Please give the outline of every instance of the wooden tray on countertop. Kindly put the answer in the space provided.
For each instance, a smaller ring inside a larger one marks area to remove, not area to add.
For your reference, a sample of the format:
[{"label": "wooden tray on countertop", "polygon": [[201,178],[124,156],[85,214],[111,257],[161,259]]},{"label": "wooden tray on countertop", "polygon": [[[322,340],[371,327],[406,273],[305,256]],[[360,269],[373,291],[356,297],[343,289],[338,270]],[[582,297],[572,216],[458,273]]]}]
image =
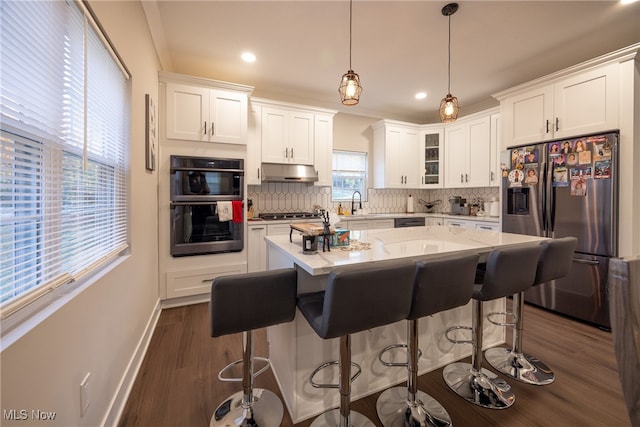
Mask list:
[{"label": "wooden tray on countertop", "polygon": [[[318,236],[323,234],[324,228],[322,225],[307,223],[290,223],[291,230],[295,230],[300,232],[308,236]],[[330,230],[330,234],[335,234],[335,230],[331,226]]]}]

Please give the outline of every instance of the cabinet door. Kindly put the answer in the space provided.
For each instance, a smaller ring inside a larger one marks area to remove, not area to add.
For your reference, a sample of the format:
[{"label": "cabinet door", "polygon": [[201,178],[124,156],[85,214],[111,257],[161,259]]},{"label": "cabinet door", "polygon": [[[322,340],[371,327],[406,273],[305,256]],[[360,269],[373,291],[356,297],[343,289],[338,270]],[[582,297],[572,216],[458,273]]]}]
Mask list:
[{"label": "cabinet door", "polygon": [[210,90],[210,123],[209,127],[210,141],[214,142],[238,144],[247,144],[247,96],[244,94],[214,90]]},{"label": "cabinet door", "polygon": [[449,219],[445,219],[444,222],[446,226],[460,227],[461,228],[472,229],[476,228],[472,221],[458,220]]},{"label": "cabinet door", "polygon": [[292,111],[289,117],[289,126],[288,141],[285,152],[286,161],[298,164],[302,164],[313,165],[314,161],[313,157],[314,149],[313,137],[314,129],[314,115],[311,113],[298,112]]},{"label": "cabinet door", "polygon": [[465,186],[474,187],[482,187],[489,186],[490,182],[490,161],[491,157],[490,142],[490,117],[488,116],[468,123],[467,158],[468,167],[465,176]]},{"label": "cabinet door", "polygon": [[396,128],[391,128],[386,130],[385,147],[385,155],[384,159],[385,167],[385,177],[384,188],[402,188],[404,184],[404,174],[401,165],[401,150],[397,148],[401,146],[402,136],[401,130]]},{"label": "cabinet door", "polygon": [[494,231],[499,231],[499,224],[495,223],[477,222],[475,224],[475,229],[487,230]]},{"label": "cabinet door", "polygon": [[419,165],[420,181],[421,188],[443,188],[443,156],[444,128],[425,130],[421,132],[419,155],[420,161]]},{"label": "cabinet door", "polygon": [[262,149],[261,144],[261,107],[257,105],[251,105],[249,113],[248,122],[247,153],[247,160],[245,168],[245,178],[248,185],[261,185],[261,153]]},{"label": "cabinet door", "polygon": [[266,271],[267,268],[266,245],[264,238],[266,235],[266,226],[248,226],[248,272]]},{"label": "cabinet door", "polygon": [[418,154],[420,151],[420,139],[418,130],[410,130],[408,129],[403,131],[402,136],[402,144],[400,150],[401,158],[399,168],[404,174],[404,182],[403,187],[412,188],[420,188],[420,174],[419,169]]},{"label": "cabinet door", "polygon": [[373,220],[369,221],[368,228],[369,229],[386,229],[393,228],[395,227],[395,223],[394,219],[384,219],[380,220]]},{"label": "cabinet door", "polygon": [[321,186],[332,186],[332,159],[333,137],[333,117],[329,115],[322,115],[316,114],[314,120],[314,164],[318,174],[318,180],[314,185]]},{"label": "cabinet door", "polygon": [[553,138],[552,128],[553,108],[553,91],[551,87],[543,87],[513,97],[504,101],[504,105],[502,111],[504,114],[504,137],[508,146],[519,145],[544,141]]},{"label": "cabinet door", "polygon": [[262,107],[262,162],[281,163],[287,159],[285,155],[286,142],[288,139],[288,111],[269,107]]},{"label": "cabinet door", "polygon": [[619,76],[617,64],[611,64],[603,67],[585,72],[564,80],[554,85],[554,137],[560,138],[620,128],[618,120],[619,115],[618,108]]},{"label": "cabinet door", "polygon": [[445,179],[444,183],[446,188],[459,188],[464,186],[464,176],[466,172],[466,133],[467,129],[465,125],[460,125],[452,127],[445,128]]},{"label": "cabinet door", "polygon": [[167,131],[167,138],[198,141],[204,141],[208,140],[208,134],[210,129],[209,116],[210,103],[209,98],[209,89],[200,87],[173,83],[167,83],[167,115],[166,119]]},{"label": "cabinet door", "polygon": [[502,143],[501,136],[501,130],[502,122],[499,114],[492,114],[490,118],[491,122],[490,139],[490,169],[489,186],[494,187],[500,186],[501,175],[500,162],[500,149]]}]

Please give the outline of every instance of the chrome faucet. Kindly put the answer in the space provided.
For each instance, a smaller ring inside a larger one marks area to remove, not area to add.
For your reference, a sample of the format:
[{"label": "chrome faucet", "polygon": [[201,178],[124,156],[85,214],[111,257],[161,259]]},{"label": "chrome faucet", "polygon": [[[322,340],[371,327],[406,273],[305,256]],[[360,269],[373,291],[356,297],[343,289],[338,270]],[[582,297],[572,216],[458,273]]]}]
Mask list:
[{"label": "chrome faucet", "polygon": [[362,209],[362,196],[360,192],[356,190],[353,194],[352,197],[352,201],[351,214],[354,215],[356,211],[355,206],[354,199],[355,201],[355,194],[357,193],[359,196],[359,209]]}]

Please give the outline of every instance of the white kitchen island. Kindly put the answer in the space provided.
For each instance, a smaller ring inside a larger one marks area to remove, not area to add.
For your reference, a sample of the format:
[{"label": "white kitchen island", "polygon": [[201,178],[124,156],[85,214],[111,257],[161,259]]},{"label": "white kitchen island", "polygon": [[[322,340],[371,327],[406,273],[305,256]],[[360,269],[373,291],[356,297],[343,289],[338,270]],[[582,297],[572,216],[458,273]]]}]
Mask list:
[{"label": "white kitchen island", "polygon": [[[351,231],[351,247],[333,247],[330,252],[323,252],[320,244],[318,254],[308,255],[302,253],[302,238],[295,232],[291,243],[288,236],[266,236],[269,269],[295,267],[298,272],[298,294],[323,290],[329,271],[344,266],[372,263],[393,259],[423,259],[444,254],[473,252],[485,256],[494,248],[514,246],[542,241],[543,238],[508,233],[441,226],[360,231]],[[311,372],[322,363],[338,359],[338,339],[324,340],[318,337],[301,314],[297,313],[294,321],[268,328],[269,355],[274,373],[294,424],[339,405],[339,392],[335,389],[316,389],[310,385]],[[352,335],[352,361],[362,366],[362,374],[352,384],[352,401],[371,394],[406,380],[406,368],[383,367],[378,359],[378,353],[388,345],[406,342],[407,321],[401,321],[394,324],[377,328]],[[420,375],[471,355],[471,345],[454,345],[445,338],[445,330],[452,325],[471,325],[471,308],[469,304],[419,320],[419,344],[422,354],[419,364]],[[484,321],[484,348],[505,343],[505,329]],[[317,381],[337,383],[337,365],[334,370],[325,369]],[[505,311],[505,299],[485,303],[485,312]],[[398,350],[396,361],[405,361],[404,354]]]}]

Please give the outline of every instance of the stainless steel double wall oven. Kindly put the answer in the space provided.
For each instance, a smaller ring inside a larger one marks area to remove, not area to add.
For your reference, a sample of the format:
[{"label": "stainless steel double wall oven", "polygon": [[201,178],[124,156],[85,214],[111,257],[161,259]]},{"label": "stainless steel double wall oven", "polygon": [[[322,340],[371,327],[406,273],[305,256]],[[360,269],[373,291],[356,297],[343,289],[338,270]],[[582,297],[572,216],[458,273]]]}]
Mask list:
[{"label": "stainless steel double wall oven", "polygon": [[171,256],[183,256],[243,251],[244,216],[241,222],[230,220],[219,221],[218,204],[225,202],[242,202],[244,195],[244,161],[239,159],[193,157],[183,156],[170,156],[171,224]]}]

